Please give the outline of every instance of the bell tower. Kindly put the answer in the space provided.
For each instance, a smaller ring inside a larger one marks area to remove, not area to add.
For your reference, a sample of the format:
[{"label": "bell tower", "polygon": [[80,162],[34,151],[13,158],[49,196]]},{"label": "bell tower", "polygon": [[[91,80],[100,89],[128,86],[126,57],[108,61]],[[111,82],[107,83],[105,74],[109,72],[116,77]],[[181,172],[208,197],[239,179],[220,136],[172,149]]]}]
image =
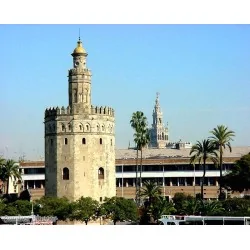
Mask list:
[{"label": "bell tower", "polygon": [[86,64],[88,55],[86,51],[83,47],[82,42],[79,37],[77,44],[77,46],[74,50],[72,54],[73,60],[73,68],[69,70],[68,80],[69,84],[68,87],[69,105],[71,109],[73,114],[85,113],[89,114],[91,107],[91,73]]},{"label": "bell tower", "polygon": [[161,110],[159,100],[159,94],[157,91],[156,97],[155,104],[153,112],[153,122],[152,127],[150,130],[150,147],[163,148],[165,148],[168,141],[168,128],[164,126],[163,117],[163,113]]}]

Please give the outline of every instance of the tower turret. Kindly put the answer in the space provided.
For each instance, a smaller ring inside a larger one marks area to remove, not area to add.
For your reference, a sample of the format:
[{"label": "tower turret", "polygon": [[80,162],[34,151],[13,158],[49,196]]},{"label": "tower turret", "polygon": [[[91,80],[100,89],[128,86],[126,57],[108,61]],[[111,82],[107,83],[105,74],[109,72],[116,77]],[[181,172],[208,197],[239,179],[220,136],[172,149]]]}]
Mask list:
[{"label": "tower turret", "polygon": [[77,114],[82,112],[90,114],[91,110],[91,77],[91,73],[86,64],[88,55],[86,51],[83,47],[82,42],[79,37],[77,45],[72,54],[73,60],[73,68],[69,70],[69,85],[68,89],[69,95],[69,105],[71,109],[73,114]]}]

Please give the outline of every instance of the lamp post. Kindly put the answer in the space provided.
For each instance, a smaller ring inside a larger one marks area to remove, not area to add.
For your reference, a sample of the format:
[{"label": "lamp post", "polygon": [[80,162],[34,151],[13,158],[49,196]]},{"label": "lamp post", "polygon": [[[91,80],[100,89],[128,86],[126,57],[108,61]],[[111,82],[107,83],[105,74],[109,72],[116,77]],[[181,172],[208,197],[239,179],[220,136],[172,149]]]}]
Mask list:
[{"label": "lamp post", "polygon": [[[123,161],[122,164],[122,198],[124,196],[123,193]],[[123,159],[124,161],[124,158]]]},{"label": "lamp post", "polygon": [[164,198],[165,196],[165,177],[164,173],[165,171],[165,167],[163,163],[163,188]]},{"label": "lamp post", "polygon": [[195,187],[196,186],[195,179],[195,164],[193,165],[194,169],[194,173],[193,171],[194,179],[194,196],[195,198],[196,194],[195,190],[196,192]]}]

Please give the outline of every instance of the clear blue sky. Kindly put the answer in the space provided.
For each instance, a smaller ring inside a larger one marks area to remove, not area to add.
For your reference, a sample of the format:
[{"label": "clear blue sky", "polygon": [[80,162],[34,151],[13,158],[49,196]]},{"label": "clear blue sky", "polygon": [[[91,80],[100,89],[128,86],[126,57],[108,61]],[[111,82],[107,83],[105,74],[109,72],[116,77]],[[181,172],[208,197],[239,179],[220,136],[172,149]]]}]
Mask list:
[{"label": "clear blue sky", "polygon": [[193,142],[209,137],[209,131],[219,124],[223,124],[235,131],[236,136],[232,146],[250,146],[250,25],[245,25],[0,25],[1,96],[0,103],[2,108],[0,138],[0,154],[10,157],[17,157],[24,152],[27,159],[37,159],[44,154],[44,111],[48,106],[68,106],[68,92],[67,72],[72,66],[72,59],[71,54],[76,45],[79,27],[83,44],[89,55],[87,63],[93,74],[92,81],[92,104],[97,105],[105,105],[113,107],[116,113],[116,148],[127,148],[130,139],[132,146],[133,132],[129,123],[132,113],[138,110],[143,111],[146,115],[150,125],[152,121],[152,112],[156,96],[156,92],[160,92],[160,104],[164,114],[164,122],[169,124],[170,129],[169,138],[172,141],[180,140]]}]

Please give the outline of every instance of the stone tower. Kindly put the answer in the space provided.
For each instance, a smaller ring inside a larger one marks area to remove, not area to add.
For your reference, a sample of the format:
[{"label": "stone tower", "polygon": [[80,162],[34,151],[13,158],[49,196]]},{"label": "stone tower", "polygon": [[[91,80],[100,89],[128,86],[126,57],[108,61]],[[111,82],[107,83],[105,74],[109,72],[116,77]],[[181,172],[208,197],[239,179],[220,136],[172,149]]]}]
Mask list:
[{"label": "stone tower", "polygon": [[166,146],[168,142],[168,128],[164,126],[163,119],[163,113],[161,110],[159,102],[159,93],[157,93],[157,95],[153,112],[153,123],[151,128],[150,129],[150,143],[149,147],[154,148],[166,148]]},{"label": "stone tower", "polygon": [[96,200],[102,202],[105,197],[111,197],[116,195],[115,174],[115,127],[114,110],[109,107],[99,107],[91,105],[91,72],[87,67],[86,60],[88,55],[82,45],[80,38],[72,54],[73,60],[73,68],[68,71],[68,96],[69,104],[67,108],[60,107],[46,109],[45,116],[45,195],[48,196],[66,197],[71,200],[76,200],[82,196],[86,197],[89,196]]}]

